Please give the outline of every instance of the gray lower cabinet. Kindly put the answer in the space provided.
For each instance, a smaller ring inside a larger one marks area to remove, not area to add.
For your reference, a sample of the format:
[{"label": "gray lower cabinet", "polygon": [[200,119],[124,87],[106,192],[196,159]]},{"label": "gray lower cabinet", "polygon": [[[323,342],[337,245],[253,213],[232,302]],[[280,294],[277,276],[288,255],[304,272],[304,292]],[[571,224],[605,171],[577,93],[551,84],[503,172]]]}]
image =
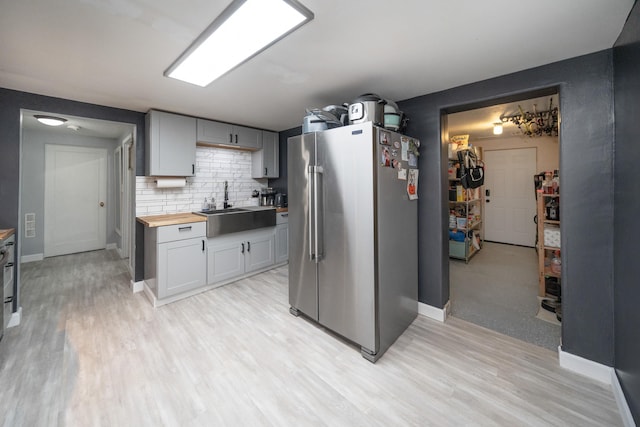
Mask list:
[{"label": "gray lower cabinet", "polygon": [[145,230],[145,281],[158,300],[160,300],[200,288],[205,286],[207,282],[206,228],[205,222],[147,228]]},{"label": "gray lower cabinet", "polygon": [[155,110],[150,110],[145,117],[146,125],[145,156],[146,176],[195,176],[196,142],[196,118],[183,116]]},{"label": "gray lower cabinet", "polygon": [[276,219],[277,221],[275,238],[276,252],[275,256],[276,260],[275,259],[276,264],[287,262],[289,254],[288,249],[288,240],[289,236],[288,229],[288,212],[278,212]]},{"label": "gray lower cabinet", "polygon": [[278,134],[274,132],[262,131],[262,149],[252,153],[252,178],[279,178],[279,141]]},{"label": "gray lower cabinet", "polygon": [[201,119],[197,119],[197,139],[198,143],[215,145],[224,147],[245,149],[250,150],[258,150],[262,148],[262,131],[257,129],[209,120]]},{"label": "gray lower cabinet", "polygon": [[208,239],[208,252],[207,256],[208,284],[221,283],[254,271],[265,269],[275,264],[275,235],[274,226],[262,229],[236,233]]}]

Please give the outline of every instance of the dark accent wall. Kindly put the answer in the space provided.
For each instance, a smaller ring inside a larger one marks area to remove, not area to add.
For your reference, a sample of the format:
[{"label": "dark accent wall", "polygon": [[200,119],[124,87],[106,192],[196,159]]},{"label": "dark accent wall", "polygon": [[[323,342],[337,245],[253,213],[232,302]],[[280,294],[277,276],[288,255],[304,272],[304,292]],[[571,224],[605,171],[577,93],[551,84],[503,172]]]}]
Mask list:
[{"label": "dark accent wall", "polygon": [[[26,109],[83,117],[113,121],[133,124],[137,126],[137,134],[136,171],[137,175],[144,175],[144,114],[136,112],[74,101],[0,88],[0,227],[18,228],[18,216],[20,161],[20,136],[21,132],[20,109]],[[136,264],[136,270],[143,268],[142,264]],[[20,271],[18,266],[17,277],[19,283]],[[17,247],[18,255],[21,249]]]},{"label": "dark accent wall", "polygon": [[287,172],[287,141],[289,137],[300,135],[302,132],[302,126],[279,132],[279,178],[275,179],[268,179],[268,185],[278,191],[286,194],[288,191],[288,186],[287,181],[288,177]]},{"label": "dark accent wall", "polygon": [[614,238],[615,366],[617,375],[636,423],[640,423],[640,315],[640,264],[637,259],[638,249],[634,231],[637,226],[636,212],[640,212],[640,187],[637,173],[640,160],[640,131],[638,127],[638,121],[640,117],[640,6],[636,3],[620,36],[613,49],[614,62],[615,114],[615,133],[616,137],[615,148]]},{"label": "dark accent wall", "polygon": [[410,119],[406,133],[421,140],[419,203],[419,298],[422,302],[442,309],[449,299],[449,288],[446,186],[446,148],[442,134],[447,130],[440,125],[443,112],[459,111],[470,105],[480,106],[542,90],[559,92],[561,120],[560,131],[560,162],[561,168],[563,309],[562,346],[564,351],[613,367],[613,156],[614,138],[613,105],[613,72],[612,49],[589,55],[555,63],[403,101],[398,104]]}]

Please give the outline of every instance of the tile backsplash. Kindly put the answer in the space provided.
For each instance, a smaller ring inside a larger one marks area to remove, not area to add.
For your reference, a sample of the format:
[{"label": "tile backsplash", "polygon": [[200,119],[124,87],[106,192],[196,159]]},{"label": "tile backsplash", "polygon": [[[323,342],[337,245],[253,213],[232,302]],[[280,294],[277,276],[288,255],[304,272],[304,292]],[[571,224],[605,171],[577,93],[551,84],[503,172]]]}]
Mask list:
[{"label": "tile backsplash", "polygon": [[267,179],[251,179],[251,152],[237,150],[197,146],[196,151],[196,173],[194,177],[186,177],[186,186],[178,188],[156,188],[155,177],[136,176],[136,216],[153,215],[171,213],[190,212],[200,210],[205,198],[214,197],[218,208],[222,208],[224,199],[224,180],[228,181],[229,203],[235,207],[258,205],[259,199],[250,197],[253,190],[260,190],[267,187]]}]

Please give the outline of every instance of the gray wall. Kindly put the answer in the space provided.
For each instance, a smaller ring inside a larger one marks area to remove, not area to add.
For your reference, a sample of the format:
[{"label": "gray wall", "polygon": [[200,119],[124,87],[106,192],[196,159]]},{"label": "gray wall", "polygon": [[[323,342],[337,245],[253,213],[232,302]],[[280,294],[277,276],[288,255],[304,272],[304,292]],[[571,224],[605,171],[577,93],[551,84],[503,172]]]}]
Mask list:
[{"label": "gray wall", "polygon": [[446,149],[440,115],[511,100],[522,99],[525,93],[538,95],[558,90],[560,94],[560,152],[562,204],[563,311],[562,346],[564,351],[613,367],[613,171],[613,87],[612,50],[597,53],[552,64],[403,101],[398,104],[410,119],[407,134],[421,139],[419,202],[419,298],[421,302],[442,308],[449,299],[449,285],[446,186]]},{"label": "gray wall", "polygon": [[638,175],[638,165],[640,161],[640,132],[638,126],[640,115],[640,6],[636,3],[624,28],[614,48],[616,135],[615,166],[615,187],[614,200],[615,214],[614,231],[615,325],[615,369],[636,423],[640,425],[640,337],[639,333],[640,319],[640,264],[637,259],[638,245],[635,237],[637,226],[637,212],[640,212],[640,179]]},{"label": "gray wall", "polygon": [[107,211],[106,244],[118,243],[118,237],[115,231],[115,194],[114,151],[118,144],[118,140],[112,139],[58,134],[44,130],[28,130],[24,129],[23,136],[22,162],[23,168],[22,175],[23,181],[21,215],[23,219],[25,213],[36,213],[36,236],[32,238],[23,237],[21,251],[21,255],[44,254],[44,199],[45,177],[45,144],[80,146],[94,148],[107,148]]}]

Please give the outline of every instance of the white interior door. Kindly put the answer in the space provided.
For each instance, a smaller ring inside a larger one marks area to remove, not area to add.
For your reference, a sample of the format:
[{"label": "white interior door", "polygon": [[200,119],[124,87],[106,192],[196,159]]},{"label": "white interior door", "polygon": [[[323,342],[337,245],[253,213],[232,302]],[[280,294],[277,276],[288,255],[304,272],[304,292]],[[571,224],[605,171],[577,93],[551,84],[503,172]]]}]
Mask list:
[{"label": "white interior door", "polygon": [[73,146],[49,145],[45,145],[45,228],[44,253],[46,257],[93,250],[106,248],[107,150]]},{"label": "white interior door", "polygon": [[485,151],[483,158],[485,165],[485,207],[484,211],[485,223],[485,240],[489,241],[534,247],[536,226],[533,220],[536,213],[535,194],[534,190],[533,177],[536,172],[536,148],[525,148],[523,149],[512,149]]}]

